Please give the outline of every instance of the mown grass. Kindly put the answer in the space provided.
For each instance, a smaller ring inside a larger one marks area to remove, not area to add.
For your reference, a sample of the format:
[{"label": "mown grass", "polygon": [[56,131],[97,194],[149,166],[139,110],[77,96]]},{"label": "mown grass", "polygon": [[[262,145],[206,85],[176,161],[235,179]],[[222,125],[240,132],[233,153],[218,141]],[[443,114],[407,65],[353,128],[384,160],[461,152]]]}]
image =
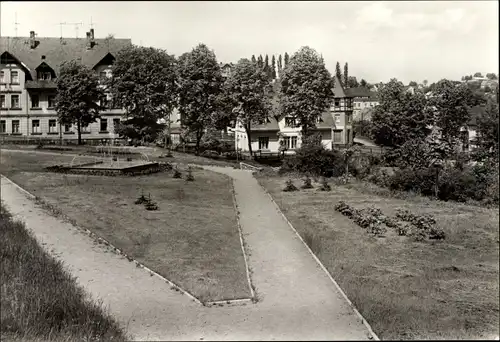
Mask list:
[{"label": "mown grass", "polygon": [[62,262],[53,258],[38,244],[32,233],[28,231],[22,222],[14,221],[2,202],[0,206],[0,293],[0,328],[2,341],[123,341],[128,340],[126,334],[116,321],[105,311],[100,303],[96,302],[77,284],[75,279],[66,271]]},{"label": "mown grass", "polygon": [[[499,210],[459,204],[435,201],[417,196],[401,199],[375,195],[356,185],[332,185],[332,192],[323,192],[313,189],[290,192],[282,192],[286,178],[267,174],[257,176],[260,182],[271,194],[287,217],[332,275],[381,339],[458,339],[491,338],[499,335]],[[390,231],[385,238],[374,238],[348,218],[334,210],[334,205],[341,200],[357,208],[376,206],[388,215],[394,215],[397,207],[404,208],[418,214],[430,213],[446,233],[446,240],[418,242]],[[301,184],[301,179],[294,178],[295,184]]]},{"label": "mown grass", "polygon": [[[181,167],[182,179],[174,179],[171,172],[134,177],[109,177],[59,174],[40,171],[40,166],[61,163],[73,158],[66,155],[52,155],[44,153],[18,153],[2,151],[0,171],[27,190],[57,209],[73,222],[99,235],[124,252],[165,277],[171,280],[203,301],[249,298],[250,294],[240,242],[232,194],[232,180],[227,176],[204,170],[193,168],[194,181],[186,181],[186,171]],[[133,204],[141,194],[151,198],[160,208],[155,211],[147,211],[144,206]]]}]

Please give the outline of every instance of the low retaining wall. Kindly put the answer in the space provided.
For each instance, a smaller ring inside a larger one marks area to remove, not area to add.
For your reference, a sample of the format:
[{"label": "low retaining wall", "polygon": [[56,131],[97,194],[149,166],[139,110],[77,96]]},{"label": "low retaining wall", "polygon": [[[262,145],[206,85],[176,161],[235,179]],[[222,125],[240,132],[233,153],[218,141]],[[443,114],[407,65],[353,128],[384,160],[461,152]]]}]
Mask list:
[{"label": "low retaining wall", "polygon": [[121,175],[131,176],[144,175],[172,170],[172,165],[168,163],[152,163],[119,169],[111,168],[93,168],[82,169],[81,166],[87,166],[100,164],[104,163],[101,161],[99,162],[81,164],[77,166],[62,166],[58,165],[45,168],[48,171],[67,174],[82,174],[89,175],[112,176],[123,176]]}]

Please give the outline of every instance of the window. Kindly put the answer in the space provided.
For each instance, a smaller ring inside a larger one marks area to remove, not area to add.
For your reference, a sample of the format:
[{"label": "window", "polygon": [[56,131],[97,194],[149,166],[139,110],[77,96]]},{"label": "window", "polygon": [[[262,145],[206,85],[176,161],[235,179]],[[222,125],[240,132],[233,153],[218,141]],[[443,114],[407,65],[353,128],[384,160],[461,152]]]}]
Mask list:
[{"label": "window", "polygon": [[325,121],[323,119],[321,116],[316,119],[316,123],[320,123]]},{"label": "window", "polygon": [[50,71],[39,71],[38,74],[38,79],[41,80],[49,80],[51,79],[51,75]]},{"label": "window", "polygon": [[39,96],[40,95],[35,94],[31,95],[31,108],[39,108]]},{"label": "window", "polygon": [[292,128],[296,126],[296,122],[294,118],[285,118],[285,126],[288,127],[292,127]]},{"label": "window", "polygon": [[335,114],[335,124],[340,124],[340,114]]},{"label": "window", "polygon": [[107,77],[107,75],[105,71],[101,71],[99,74],[99,76],[102,80],[103,79]]},{"label": "window", "polygon": [[32,133],[38,134],[36,133],[41,133],[40,128],[40,120],[32,120]]},{"label": "window", "polygon": [[12,123],[12,132],[13,134],[20,133],[19,130],[20,125],[19,120],[13,120]]},{"label": "window", "polygon": [[54,108],[55,104],[55,100],[56,96],[54,95],[49,95],[48,98],[48,108]]},{"label": "window", "polygon": [[2,133],[6,133],[6,121],[4,120],[0,120],[0,134]]},{"label": "window", "polygon": [[348,144],[352,142],[351,135],[351,130],[349,129],[347,129],[346,134],[346,143]]},{"label": "window", "polygon": [[342,131],[340,130],[334,130],[333,133],[333,142],[336,143],[341,143],[342,141]]},{"label": "window", "polygon": [[6,105],[6,96],[4,95],[0,95],[0,107],[3,108],[7,108]]},{"label": "window", "polygon": [[291,137],[291,147],[292,149],[296,149],[297,147],[297,137],[295,136],[293,137]]},{"label": "window", "polygon": [[49,133],[56,133],[57,131],[57,124],[56,120],[52,119],[50,120],[49,121]]},{"label": "window", "polygon": [[268,149],[269,149],[269,137],[260,137],[258,138],[259,146],[259,150]]},{"label": "window", "polygon": [[350,114],[346,114],[346,123],[349,124],[351,123],[351,115]]},{"label": "window", "polygon": [[6,83],[5,77],[5,73],[4,71],[0,71],[0,83]]},{"label": "window", "polygon": [[120,120],[119,118],[115,118],[114,120],[113,118],[113,126],[116,131],[117,128],[120,124]]},{"label": "window", "polygon": [[91,125],[87,124],[82,123],[81,130],[82,133],[90,133],[90,126]]},{"label": "window", "polygon": [[19,95],[12,95],[11,98],[11,108],[20,108],[20,106]]},{"label": "window", "polygon": [[283,138],[284,140],[284,144],[286,148],[286,149],[290,149],[290,137],[285,137]]},{"label": "window", "polygon": [[106,132],[108,131],[108,127],[107,123],[108,125],[107,119],[102,119],[101,117],[100,122],[100,132]]},{"label": "window", "polygon": [[19,75],[18,71],[11,71],[11,84],[17,84],[21,83],[19,81]]},{"label": "window", "polygon": [[340,100],[339,99],[335,99],[334,103],[335,107],[339,107],[340,105]]},{"label": "window", "polygon": [[70,133],[71,131],[71,127],[73,127],[69,124],[65,124],[64,127],[65,130],[63,131],[66,133]]},{"label": "window", "polygon": [[108,96],[104,95],[100,98],[100,105],[105,108],[109,107],[108,106],[108,102],[107,97]]}]

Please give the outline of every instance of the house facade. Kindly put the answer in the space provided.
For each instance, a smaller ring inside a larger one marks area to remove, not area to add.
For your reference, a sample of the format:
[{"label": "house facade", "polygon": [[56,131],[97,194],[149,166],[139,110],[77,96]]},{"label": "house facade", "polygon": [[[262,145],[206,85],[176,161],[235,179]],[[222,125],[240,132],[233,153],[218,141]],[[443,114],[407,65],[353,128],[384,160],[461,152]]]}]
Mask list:
[{"label": "house facade", "polygon": [[347,94],[353,97],[353,119],[358,121],[361,120],[371,120],[371,111],[375,106],[379,105],[377,93],[371,91],[366,88],[362,87],[355,88],[350,88],[346,89]]},{"label": "house facade", "polygon": [[[59,75],[61,64],[66,61],[77,60],[94,70],[103,79],[111,76],[111,67],[116,54],[119,50],[131,44],[131,39],[94,39],[94,29],[87,33],[86,39],[70,38],[37,37],[34,31],[30,31],[30,37],[0,37],[0,135],[4,138],[28,138],[76,140],[77,136],[76,126],[70,125],[60,125],[57,119],[57,114],[55,110],[56,80]],[[99,101],[107,109],[100,113],[100,119],[82,129],[82,139],[102,139],[111,140],[118,138],[113,129],[120,121],[124,114],[124,110],[120,108],[115,109],[108,94]]]},{"label": "house facade", "polygon": [[[248,142],[250,139],[253,152],[268,152],[275,153],[279,152],[280,143],[281,139],[287,149],[286,153],[294,153],[295,149],[300,148],[302,142],[301,127],[295,119],[286,115],[280,118],[269,117],[266,121],[258,125],[252,126],[251,137],[247,134],[241,122],[239,120],[234,128],[235,145],[237,150],[244,152],[249,152]],[[353,114],[353,98],[345,90],[342,86],[340,81],[336,77],[333,91],[333,100],[330,108],[326,111],[318,118],[314,132],[321,134],[323,145],[328,149],[333,149],[335,145],[343,146],[352,144],[353,138],[352,122]]]}]

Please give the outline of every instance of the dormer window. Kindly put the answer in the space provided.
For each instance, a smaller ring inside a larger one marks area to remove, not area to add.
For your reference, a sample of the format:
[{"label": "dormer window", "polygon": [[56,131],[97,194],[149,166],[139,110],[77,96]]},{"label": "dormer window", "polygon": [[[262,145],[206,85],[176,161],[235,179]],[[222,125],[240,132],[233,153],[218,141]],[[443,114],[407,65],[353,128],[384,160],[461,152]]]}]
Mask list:
[{"label": "dormer window", "polygon": [[41,80],[50,80],[51,78],[51,73],[46,71],[39,71],[38,74],[38,79]]},{"label": "dormer window", "polygon": [[285,119],[285,125],[286,127],[290,127],[292,128],[296,127],[296,120],[293,118],[288,117],[286,118]]}]

